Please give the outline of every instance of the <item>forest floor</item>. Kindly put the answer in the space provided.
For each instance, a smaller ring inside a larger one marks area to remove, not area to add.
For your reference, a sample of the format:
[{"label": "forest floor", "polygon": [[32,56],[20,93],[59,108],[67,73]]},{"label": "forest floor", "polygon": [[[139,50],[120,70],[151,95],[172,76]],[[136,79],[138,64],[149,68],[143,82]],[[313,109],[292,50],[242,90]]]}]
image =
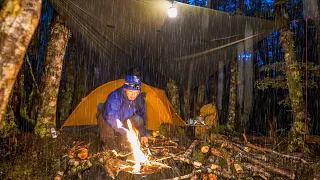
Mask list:
[{"label": "forest floor", "polygon": [[[310,144],[309,147],[312,152],[308,154],[298,153],[288,153],[285,143],[279,144],[275,150],[284,154],[288,155],[288,158],[283,158],[278,155],[266,152],[262,149],[258,150],[244,151],[239,153],[236,147],[241,148],[243,144],[240,139],[234,138],[229,140],[225,139],[209,143],[205,143],[200,140],[192,154],[190,160],[194,162],[198,161],[202,162],[203,166],[212,168],[212,164],[217,164],[221,171],[216,171],[218,179],[229,179],[225,175],[218,176],[225,171],[230,174],[230,179],[319,179],[320,165],[320,161],[319,144]],[[31,133],[21,133],[16,140],[3,139],[0,146],[0,156],[1,160],[0,169],[0,179],[53,179],[61,167],[61,159],[64,155],[68,154],[77,141],[90,142],[90,146],[88,146],[89,153],[92,154],[102,151],[97,134],[82,134],[78,135],[67,133],[59,133],[57,138],[48,137],[44,138],[39,138]],[[197,176],[201,179],[212,179],[212,172],[203,171],[199,170]],[[190,163],[184,166],[179,165],[180,172],[186,173],[192,171],[194,164]],[[249,175],[243,172],[249,167],[261,167],[258,171]],[[237,160],[242,167],[242,175],[230,164],[229,159],[234,165]],[[254,144],[258,147],[271,149],[272,145],[265,143],[260,144]],[[193,141],[193,140],[188,139],[182,142],[186,150]],[[256,165],[253,161],[243,162],[249,158],[253,158],[258,161]],[[274,172],[272,168],[283,171],[281,176]],[[205,146],[210,147],[212,151],[206,152],[202,152]],[[290,172],[294,173],[294,178],[289,178],[290,176],[282,175]],[[162,153],[162,157],[169,156],[168,151]],[[239,155],[246,153],[246,156],[241,156],[239,161]],[[219,139],[220,135],[216,135],[217,139]],[[297,159],[293,159],[289,157],[297,157]],[[226,162],[221,163],[225,158]],[[74,179],[69,177],[64,179]],[[193,175],[197,174],[193,172]]]}]

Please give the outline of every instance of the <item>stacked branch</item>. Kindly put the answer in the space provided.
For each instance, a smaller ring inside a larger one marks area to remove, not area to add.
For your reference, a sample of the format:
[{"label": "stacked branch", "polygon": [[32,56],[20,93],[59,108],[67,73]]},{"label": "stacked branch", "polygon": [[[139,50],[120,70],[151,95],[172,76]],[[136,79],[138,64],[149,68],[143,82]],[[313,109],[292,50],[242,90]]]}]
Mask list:
[{"label": "stacked branch", "polygon": [[[275,151],[248,143],[244,145],[233,142],[223,136],[217,135],[215,139],[212,139],[212,144],[202,144],[197,140],[193,141],[188,148],[179,146],[169,138],[159,135],[149,137],[149,146],[142,149],[145,154],[148,154],[150,163],[142,164],[140,172],[148,174],[163,170],[173,168],[177,173],[170,179],[182,179],[198,177],[205,179],[216,179],[220,177],[227,179],[240,179],[257,176],[263,179],[272,179],[278,176],[284,177],[288,179],[295,179],[296,175],[292,170],[283,168],[286,166],[279,167],[279,164],[275,165],[272,161],[273,158],[278,158],[277,163],[284,162],[289,159],[290,162],[301,163],[308,163],[300,158],[279,153]],[[93,155],[89,155],[87,150],[89,145],[74,144],[76,145],[68,151],[68,153],[61,162],[65,162],[64,169],[60,170],[58,174],[62,175],[66,172],[79,176],[85,171],[96,165],[102,165],[111,178],[115,178],[120,171],[132,172],[135,162],[131,160],[126,159],[131,153],[122,153],[117,150],[110,150],[106,152],[100,152]],[[190,171],[186,173],[183,169],[175,169],[174,164],[178,162],[185,167],[191,167]],[[278,160],[283,157],[282,161]],[[193,166],[193,171],[191,171]],[[180,173],[185,172],[185,174]]]}]

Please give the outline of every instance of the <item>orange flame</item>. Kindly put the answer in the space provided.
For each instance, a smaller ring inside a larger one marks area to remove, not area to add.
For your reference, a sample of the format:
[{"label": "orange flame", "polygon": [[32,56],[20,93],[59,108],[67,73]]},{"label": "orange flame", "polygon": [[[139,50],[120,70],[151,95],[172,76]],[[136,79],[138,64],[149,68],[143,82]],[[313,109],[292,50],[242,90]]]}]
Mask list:
[{"label": "orange flame", "polygon": [[140,173],[141,163],[146,163],[148,162],[148,158],[147,157],[141,150],[141,145],[139,140],[132,127],[131,121],[129,120],[127,121],[129,132],[127,137],[129,142],[130,142],[132,150],[133,150],[133,156],[136,163],[135,162],[133,173]]}]

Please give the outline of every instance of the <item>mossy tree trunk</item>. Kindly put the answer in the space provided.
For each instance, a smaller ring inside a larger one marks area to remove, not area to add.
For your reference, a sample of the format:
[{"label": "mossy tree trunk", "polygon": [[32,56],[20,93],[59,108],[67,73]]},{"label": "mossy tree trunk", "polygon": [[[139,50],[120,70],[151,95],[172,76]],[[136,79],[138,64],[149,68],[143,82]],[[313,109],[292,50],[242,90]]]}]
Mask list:
[{"label": "mossy tree trunk", "polygon": [[46,54],[46,59],[44,72],[42,76],[41,84],[40,89],[40,96],[41,100],[40,107],[37,118],[35,133],[43,137],[48,134],[50,126],[56,126],[56,112],[58,95],[61,77],[62,71],[63,62],[66,48],[70,34],[69,30],[63,25],[57,16],[54,22],[51,30],[50,39],[48,43]]},{"label": "mossy tree trunk", "polygon": [[19,71],[23,62],[23,59],[29,43],[36,28],[38,24],[40,15],[41,7],[41,0],[9,0],[11,1],[6,1],[0,13],[0,98],[0,123],[5,112],[11,91]]},{"label": "mossy tree trunk", "polygon": [[280,4],[276,7],[277,13],[277,18],[283,21],[287,21],[284,26],[280,29],[280,37],[284,51],[285,71],[289,93],[290,100],[292,109],[293,120],[294,120],[291,130],[290,143],[289,149],[291,150],[298,149],[302,150],[303,139],[303,135],[309,131],[304,132],[305,126],[304,119],[305,111],[305,107],[303,98],[303,94],[302,87],[300,83],[300,76],[298,64],[296,58],[294,46],[293,32],[290,29],[289,24],[289,20],[284,18],[287,13],[287,9],[286,4]]},{"label": "mossy tree trunk", "polygon": [[229,131],[234,131],[235,129],[236,110],[236,103],[237,97],[236,99],[237,76],[237,58],[236,58],[232,61],[231,66],[231,73],[230,84],[229,95],[229,99],[228,114],[227,127]]},{"label": "mossy tree trunk", "polygon": [[291,144],[293,147],[301,143],[297,142],[302,141],[304,132],[304,118],[305,108],[304,104],[302,87],[300,83],[300,76],[296,59],[295,54],[294,45],[293,34],[289,28],[289,27],[280,29],[280,36],[284,50],[285,68],[288,89],[289,91],[289,95],[291,103],[293,119],[294,119],[293,127],[291,129],[292,133]]},{"label": "mossy tree trunk", "polygon": [[170,101],[174,108],[176,113],[178,113],[180,116],[180,106],[179,89],[175,81],[173,80],[169,80],[167,84],[168,94]]}]

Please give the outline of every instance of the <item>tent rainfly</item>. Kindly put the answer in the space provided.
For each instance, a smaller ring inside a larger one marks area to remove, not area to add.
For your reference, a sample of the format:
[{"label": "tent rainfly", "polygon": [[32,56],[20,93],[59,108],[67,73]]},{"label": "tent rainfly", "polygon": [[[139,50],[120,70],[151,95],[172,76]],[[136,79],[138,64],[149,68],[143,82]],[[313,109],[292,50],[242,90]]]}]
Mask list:
[{"label": "tent rainfly", "polygon": [[102,82],[119,79],[121,73],[138,65],[142,67],[154,70],[174,80],[189,89],[195,87],[218,69],[218,61],[230,61],[245,50],[264,38],[275,30],[277,25],[274,21],[266,20],[238,15],[231,15],[225,12],[190,5],[182,3],[174,2],[174,6],[177,10],[177,16],[174,18],[169,18],[167,14],[168,8],[172,5],[172,1],[163,0],[50,0],[55,9],[64,19],[78,41],[85,46],[84,49],[89,54],[90,62],[98,67],[105,67],[99,74],[104,78]]}]

